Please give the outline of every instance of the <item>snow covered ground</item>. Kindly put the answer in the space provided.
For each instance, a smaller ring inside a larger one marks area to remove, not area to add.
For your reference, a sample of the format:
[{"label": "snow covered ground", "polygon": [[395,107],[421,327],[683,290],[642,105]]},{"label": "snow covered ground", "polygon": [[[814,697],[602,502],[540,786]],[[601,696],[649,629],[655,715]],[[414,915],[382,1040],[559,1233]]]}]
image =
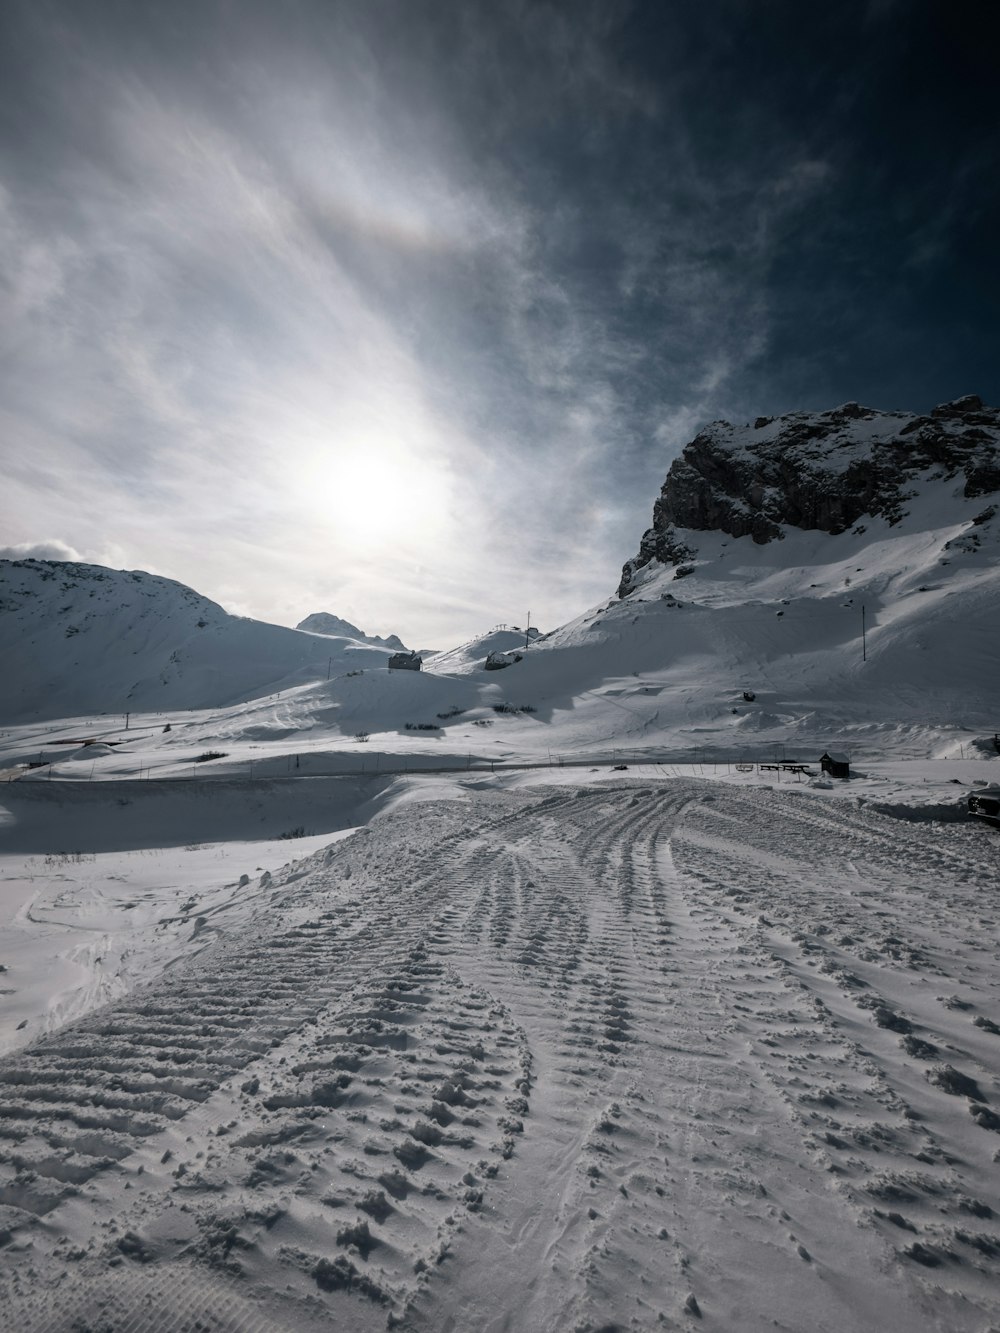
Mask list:
[{"label": "snow covered ground", "polygon": [[45,853],[7,853],[5,947],[14,979],[29,947],[66,944],[93,978],[83,936],[93,927],[109,959],[106,988],[61,976],[65,1023],[0,1062],[0,1166],[5,1304],[17,1329],[287,1329],[538,1330],[636,1328],[986,1330],[999,1320],[1000,983],[997,978],[999,841],[988,826],[893,817],[873,808],[879,791],[912,800],[920,783],[898,763],[856,799],[782,775],[589,770],[464,774],[400,778],[370,794],[365,827],[279,870],[296,843],[236,841],[169,852],[99,852],[59,861],[35,884],[23,878]]},{"label": "snow covered ground", "polygon": [[[0,1014],[0,1052],[15,1048],[126,992],[183,958],[196,956],[210,941],[247,921],[259,904],[261,890],[242,882],[288,864],[293,849],[288,839],[137,848],[128,851],[0,853],[0,991],[5,999]],[[325,833],[295,840],[294,850],[299,856],[348,835]]]},{"label": "snow covered ground", "polygon": [[[433,659],[419,675],[344,659],[251,698],[143,712],[10,721],[0,736],[0,1134],[0,1280],[12,1328],[59,1333],[77,1328],[283,1330],[383,1328],[595,1333],[614,1329],[985,1330],[1000,1324],[998,1189],[998,834],[964,814],[972,787],[998,781],[988,617],[970,614],[961,582],[938,606],[916,669],[910,641],[920,618],[887,612],[880,650],[896,664],[867,678],[857,657],[856,608],[839,593],[792,602],[790,578],[766,566],[753,579],[785,578],[772,600],[748,600],[711,570],[688,577],[680,604],[662,576],[529,648],[523,662],[498,673],[481,670],[494,635]],[[825,748],[850,752],[851,781],[823,779],[817,760]]]}]

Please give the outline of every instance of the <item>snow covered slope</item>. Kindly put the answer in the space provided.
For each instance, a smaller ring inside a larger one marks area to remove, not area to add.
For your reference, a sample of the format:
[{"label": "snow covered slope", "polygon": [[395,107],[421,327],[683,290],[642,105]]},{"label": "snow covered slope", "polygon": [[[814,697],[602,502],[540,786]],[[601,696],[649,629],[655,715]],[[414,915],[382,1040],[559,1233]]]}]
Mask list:
[{"label": "snow covered slope", "polygon": [[961,729],[991,735],[1000,725],[996,680],[1000,588],[1000,413],[969,397],[922,417],[847,406],[824,414],[796,414],[741,429],[717,422],[700,434],[671,468],[638,555],[626,564],[618,597],[545,637],[508,674],[522,697],[549,713],[565,746],[618,739],[620,744],[669,742],[733,751],[767,739],[829,744],[878,736],[913,752],[934,753]]},{"label": "snow covered slope", "polygon": [[216,707],[326,676],[329,670],[384,664],[388,651],[345,637],[319,636],[234,616],[182,584],[138,571],[116,571],[86,564],[0,560],[0,720],[4,722],[92,713]]},{"label": "snow covered slope", "polygon": [[473,638],[455,648],[438,652],[430,657],[427,664],[435,673],[450,672],[460,673],[481,669],[490,654],[514,653],[524,650],[526,641],[529,645],[538,638],[538,630],[532,627],[526,631],[505,626],[495,628],[488,632]]}]

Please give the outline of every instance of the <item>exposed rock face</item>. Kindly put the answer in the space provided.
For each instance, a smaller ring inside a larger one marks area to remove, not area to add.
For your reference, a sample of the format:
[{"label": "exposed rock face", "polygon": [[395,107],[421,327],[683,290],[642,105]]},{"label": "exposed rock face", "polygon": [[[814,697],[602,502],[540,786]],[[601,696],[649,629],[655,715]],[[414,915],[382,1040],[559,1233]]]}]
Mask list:
[{"label": "exposed rock face", "polygon": [[734,537],[749,535],[759,544],[782,538],[785,525],[840,534],[866,515],[884,517],[891,525],[901,519],[916,476],[934,468],[942,480],[960,478],[965,496],[987,495],[1000,489],[1000,412],[971,395],[934,408],[929,416],[875,411],[852,402],[824,413],[792,413],[775,419],[758,417],[753,426],[737,427],[721,420],[704,428],[671,466],[653,513],[653,525],[643,536],[638,554],[624,565],[618,596],[632,592],[637,572],[654,560],[684,568],[694,555],[689,531],[722,531]]},{"label": "exposed rock face", "polygon": [[317,634],[351,638],[377,646],[388,648],[398,651],[405,650],[405,646],[397,636],[391,635],[384,637],[367,635],[356,626],[331,613],[319,612],[308,616],[296,626],[296,629]]}]

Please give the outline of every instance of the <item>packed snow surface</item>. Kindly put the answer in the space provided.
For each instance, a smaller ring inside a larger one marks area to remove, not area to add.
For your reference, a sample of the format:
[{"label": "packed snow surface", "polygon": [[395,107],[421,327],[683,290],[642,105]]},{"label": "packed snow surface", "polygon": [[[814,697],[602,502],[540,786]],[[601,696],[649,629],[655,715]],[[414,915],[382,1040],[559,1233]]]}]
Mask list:
[{"label": "packed snow surface", "polygon": [[[989,827],[904,821],[819,789],[600,772],[583,785],[563,770],[553,786],[475,775],[401,782],[366,828],[282,869],[249,867],[257,851],[234,847],[217,889],[203,865],[160,953],[149,943],[147,980],[0,1061],[3,1281],[8,1327],[20,1329],[469,1329],[984,1330],[1000,1320],[999,1078],[998,843]],[[130,884],[148,931],[157,911],[149,877]],[[114,911],[96,877],[74,910]],[[8,955],[6,980],[17,991],[18,955]],[[241,887],[227,871],[255,870]],[[60,870],[82,880],[85,863]]]}]

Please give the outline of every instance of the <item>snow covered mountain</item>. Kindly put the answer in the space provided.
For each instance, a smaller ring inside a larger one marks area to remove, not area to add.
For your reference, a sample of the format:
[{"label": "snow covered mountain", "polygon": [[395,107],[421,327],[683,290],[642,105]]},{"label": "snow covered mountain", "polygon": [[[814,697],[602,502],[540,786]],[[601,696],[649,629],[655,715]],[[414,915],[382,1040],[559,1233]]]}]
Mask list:
[{"label": "snow covered mountain", "polygon": [[[737,428],[724,421],[713,422],[694,439],[672,465],[654,509],[654,521],[643,537],[638,555],[625,564],[618,595],[626,596],[644,580],[640,572],[652,563],[684,566],[693,557],[695,541],[682,530],[716,532],[736,538],[748,535],[759,545],[785,537],[788,527],[840,535],[864,518],[882,518],[893,528],[909,515],[907,502],[932,489],[953,516],[967,512],[950,504],[951,500],[974,500],[1000,491],[1000,414],[973,395],[934,408],[929,416],[877,411],[852,403],[821,413],[792,413],[775,419],[759,417],[752,427]],[[987,523],[995,511],[981,505],[978,522]]]},{"label": "snow covered mountain", "polygon": [[298,630],[321,635],[350,638],[362,642],[396,651],[407,651],[406,645],[394,633],[384,637],[366,634],[356,626],[337,616],[326,612],[318,612],[309,615],[296,626]]},{"label": "snow covered mountain", "polygon": [[228,614],[222,607],[178,582],[139,571],[117,571],[93,565],[32,560],[1,561],[0,566],[0,718],[5,723],[43,717],[62,717],[93,713],[217,707],[366,665],[384,665],[388,651],[349,635],[321,636]]},{"label": "snow covered mountain", "polygon": [[[369,755],[430,746],[436,757],[487,753],[509,759],[630,747],[731,755],[785,743],[801,748],[861,745],[913,755],[950,755],[971,744],[992,752],[1000,711],[995,695],[997,626],[1000,610],[1000,413],[970,396],[921,416],[848,406],[816,414],[798,413],[740,428],[713,422],[672,465],[637,555],[626,564],[618,594],[524,648],[524,633],[500,627],[425,660],[423,673],[378,672],[398,639],[375,640],[340,618],[320,613],[289,629],[234,617],[187,587],[149,575],[38,561],[0,562],[0,723],[108,712],[203,709],[203,739],[231,747],[245,735],[332,749],[369,737]],[[484,671],[487,654],[516,649],[521,658],[499,673]]]},{"label": "snow covered mountain", "polygon": [[550,653],[559,661],[559,680],[576,697],[571,722],[575,732],[596,729],[599,698],[622,738],[666,737],[728,748],[756,739],[833,741],[898,733],[912,749],[935,751],[949,729],[993,734],[1000,722],[995,682],[1000,582],[1000,413],[972,396],[936,408],[928,417],[875,411],[853,404],[817,414],[798,413],[740,428],[719,421],[704,429],[671,467],[637,555],[626,563],[617,597],[549,635],[520,665],[524,689]]}]

